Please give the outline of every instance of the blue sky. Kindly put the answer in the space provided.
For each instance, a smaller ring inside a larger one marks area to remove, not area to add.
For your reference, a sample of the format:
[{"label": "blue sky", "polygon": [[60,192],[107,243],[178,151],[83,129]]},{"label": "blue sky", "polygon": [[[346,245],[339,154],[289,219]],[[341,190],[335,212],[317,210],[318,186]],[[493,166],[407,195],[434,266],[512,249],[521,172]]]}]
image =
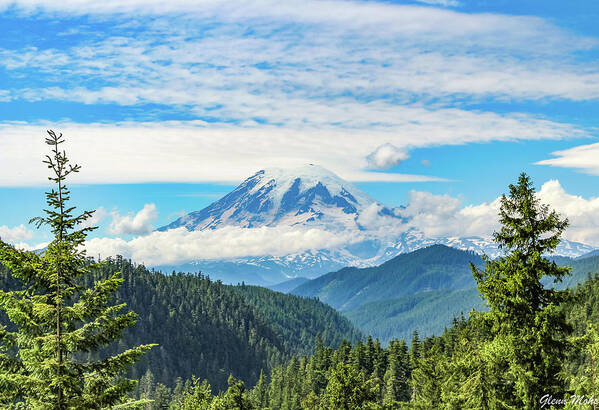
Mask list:
[{"label": "blue sky", "polygon": [[493,202],[522,171],[529,173],[540,188],[549,181],[560,181],[546,188],[546,198],[574,222],[569,238],[599,246],[599,189],[599,122],[599,3],[588,1],[437,0],[409,1],[202,1],[198,2],[143,0],[59,2],[54,0],[0,1],[0,236],[32,246],[46,240],[46,234],[20,226],[42,209],[45,172],[42,162],[44,129],[52,128],[67,135],[71,156],[85,168],[74,182],[74,198],[82,208],[101,208],[97,236],[132,238],[170,221],[185,212],[201,209],[260,168],[318,163],[344,177],[387,205],[409,204],[414,191],[460,200],[455,212]]}]

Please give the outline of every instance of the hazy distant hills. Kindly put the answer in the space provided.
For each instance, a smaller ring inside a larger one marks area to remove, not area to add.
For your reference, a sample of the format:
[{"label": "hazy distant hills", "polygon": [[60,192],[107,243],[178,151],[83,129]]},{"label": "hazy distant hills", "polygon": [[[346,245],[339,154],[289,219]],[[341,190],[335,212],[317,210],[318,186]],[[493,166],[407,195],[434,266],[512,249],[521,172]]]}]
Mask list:
[{"label": "hazy distant hills", "polygon": [[[479,255],[441,245],[435,245],[398,256],[379,266],[368,268],[344,268],[304,283],[290,292],[294,294],[309,297],[317,297],[322,301],[338,309],[365,333],[386,341],[395,338],[405,338],[409,340],[413,331],[417,330],[421,336],[440,334],[444,328],[450,325],[453,318],[463,313],[467,316],[472,309],[484,310],[485,306],[478,292],[470,267],[470,261],[481,268],[482,261]],[[562,257],[554,258],[557,264],[572,267],[572,274],[564,279],[563,283],[553,284],[547,281],[546,285],[560,288],[573,287],[585,281],[589,275],[599,271],[599,256],[588,255],[577,259]]]},{"label": "hazy distant hills", "polygon": [[287,281],[280,283],[276,285],[269,286],[268,289],[279,292],[284,293],[290,293],[294,289],[303,284],[309,281],[309,279],[302,277],[298,277],[296,278],[292,278]]},{"label": "hazy distant hills", "polygon": [[470,311],[474,310],[481,311],[486,310],[484,302],[480,296],[477,287],[457,290],[440,290],[420,293],[395,299],[378,301],[369,303],[343,313],[353,324],[361,329],[364,333],[372,335],[384,342],[397,338],[410,341],[414,331],[418,331],[420,337],[442,334],[444,328],[450,326],[453,319],[463,314],[467,318]]},{"label": "hazy distant hills", "polygon": [[[497,247],[490,239],[477,237],[445,237],[431,238],[416,229],[398,230],[396,234],[389,233],[389,229],[372,229],[368,222],[374,218],[382,218],[390,224],[402,224],[410,221],[402,216],[402,207],[391,208],[380,203],[353,185],[320,166],[308,165],[289,170],[275,169],[262,170],[247,179],[227,195],[203,209],[192,212],[157,230],[162,231],[179,228],[190,230],[214,230],[226,227],[257,228],[261,227],[314,228],[350,237],[364,238],[347,246],[328,249],[316,249],[280,256],[269,255],[219,260],[194,260],[182,265],[157,267],[165,271],[201,271],[212,278],[221,280],[226,283],[244,283],[271,286],[295,277],[312,278],[350,266],[357,267],[367,267],[380,265],[398,255],[436,244],[441,244],[494,257],[500,253]],[[592,251],[593,247],[564,240],[556,254],[572,257],[576,257]]]},{"label": "hazy distant hills", "polygon": [[478,266],[482,266],[482,260],[480,256],[472,252],[463,251],[442,245],[434,245],[405,254],[400,255],[376,267],[366,268],[346,268],[325,275],[305,283],[294,289],[292,293],[301,296],[315,297],[339,310],[350,310],[370,302],[413,295],[422,292],[463,289],[476,286],[470,268],[471,262]]}]

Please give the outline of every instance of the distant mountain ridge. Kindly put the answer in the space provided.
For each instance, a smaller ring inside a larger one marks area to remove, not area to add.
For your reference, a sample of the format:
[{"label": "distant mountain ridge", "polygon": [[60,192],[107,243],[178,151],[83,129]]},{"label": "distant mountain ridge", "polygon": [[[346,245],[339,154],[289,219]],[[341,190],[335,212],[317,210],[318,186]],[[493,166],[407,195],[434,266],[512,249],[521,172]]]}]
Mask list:
[{"label": "distant mountain ridge", "polygon": [[[183,265],[157,267],[164,270],[201,271],[213,278],[229,283],[245,282],[251,284],[270,286],[298,276],[311,278],[346,267],[361,267],[376,266],[398,255],[436,244],[441,244],[495,257],[501,252],[490,238],[470,237],[445,237],[431,238],[414,228],[399,231],[394,235],[385,230],[369,230],[368,221],[371,217],[382,218],[394,225],[406,223],[410,220],[401,216],[403,207],[389,208],[380,203],[353,185],[320,166],[310,164],[296,169],[268,169],[259,171],[244,181],[230,193],[201,210],[192,212],[157,230],[161,231],[182,228],[192,231],[212,230],[232,226],[244,228],[279,227],[318,228],[329,232],[358,236],[363,239],[344,247],[328,249],[314,249],[282,256],[269,255],[217,260],[195,260]],[[563,240],[556,254],[571,257],[576,257],[595,250],[591,246]]]},{"label": "distant mountain ridge", "polygon": [[299,286],[309,281],[309,279],[302,277],[296,277],[275,285],[270,286],[267,288],[277,292],[288,293]]},{"label": "distant mountain ridge", "polygon": [[470,262],[480,267],[483,263],[480,256],[472,252],[464,251],[441,245],[433,245],[408,253],[402,254],[376,267],[364,268],[347,267],[335,272],[329,273],[305,283],[292,290],[291,293],[300,296],[315,297],[339,310],[350,310],[370,302],[407,296],[423,292],[442,290],[453,290],[470,288],[476,285],[470,269]]},{"label": "distant mountain ridge", "polygon": [[[470,265],[483,266],[483,259],[477,254],[441,245],[433,245],[408,253],[402,254],[376,267],[362,268],[346,268],[326,274],[304,283],[289,292],[304,297],[316,298],[339,310],[365,333],[379,338],[384,342],[397,338],[410,339],[412,332],[416,329],[421,336],[440,335],[453,319],[463,313],[467,317],[471,310],[487,310],[477,289]],[[599,272],[599,255],[590,255],[583,258],[556,257],[552,259],[559,265],[572,267],[571,275],[566,276],[562,282],[555,283],[547,278],[543,280],[545,286],[561,289],[574,288]]]}]

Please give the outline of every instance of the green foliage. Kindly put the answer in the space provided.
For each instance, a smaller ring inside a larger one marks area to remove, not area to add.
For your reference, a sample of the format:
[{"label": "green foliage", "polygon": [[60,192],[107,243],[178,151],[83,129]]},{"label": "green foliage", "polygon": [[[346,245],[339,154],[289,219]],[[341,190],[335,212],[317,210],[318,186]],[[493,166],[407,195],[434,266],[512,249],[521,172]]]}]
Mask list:
[{"label": "green foliage", "polygon": [[[230,373],[252,386],[258,381],[261,369],[268,373],[272,367],[285,362],[294,354],[311,354],[314,350],[316,341],[307,339],[318,329],[327,336],[326,345],[336,346],[342,339],[356,340],[359,334],[351,324],[333,309],[316,300],[281,294],[268,290],[258,291],[252,296],[247,295],[238,287],[215,282],[201,275],[181,274],[166,275],[149,271],[144,267],[118,257],[105,259],[100,266],[90,266],[90,273],[80,282],[85,286],[92,286],[94,282],[105,280],[118,272],[124,281],[112,298],[115,304],[126,303],[128,307],[139,313],[137,324],[125,331],[120,342],[109,346],[100,351],[86,354],[86,358],[91,360],[101,356],[115,354],[124,346],[157,341],[160,347],[152,350],[129,370],[128,376],[134,379],[141,379],[149,369],[152,374],[154,386],[161,383],[172,389],[178,377],[188,381],[194,376],[209,382],[216,391],[227,390],[227,378]],[[0,267],[0,289],[15,289],[14,279]],[[279,306],[286,310],[278,314],[272,310]],[[137,397],[143,397],[138,386]],[[0,323],[7,322],[0,317]]]},{"label": "green foliage", "polygon": [[476,288],[456,290],[444,290],[425,292],[399,298],[368,303],[357,308],[343,313],[353,324],[366,333],[378,338],[385,343],[394,339],[408,339],[416,328],[422,336],[440,335],[451,322],[453,318],[457,317],[463,312],[468,312],[474,310],[485,310],[486,308]]},{"label": "green foliage", "polygon": [[117,273],[86,288],[80,285],[81,279],[89,273],[89,265],[81,248],[88,232],[95,228],[84,227],[84,223],[93,215],[88,211],[73,216],[75,208],[68,205],[70,193],[64,183],[68,176],[79,171],[79,165],[71,165],[65,153],[59,147],[65,140],[48,130],[47,144],[51,146],[52,154],[44,162],[53,173],[49,179],[57,186],[45,194],[48,206],[44,217],[32,219],[38,226],[49,225],[54,238],[42,255],[21,251],[0,241],[0,263],[11,270],[12,282],[18,290],[0,292],[0,308],[6,312],[7,326],[2,327],[0,333],[0,400],[6,405],[21,402],[30,407],[61,409],[74,408],[89,409],[106,407],[127,402],[126,394],[135,388],[136,381],[118,377],[122,372],[138,360],[152,345],[143,345],[113,355],[100,357],[96,360],[81,360],[81,354],[93,352],[121,337],[123,330],[135,324],[136,316],[133,312],[123,313],[124,304],[110,305],[112,294],[122,285],[122,278]]},{"label": "green foliage", "polygon": [[[314,350],[314,339],[308,340],[308,336],[319,330],[327,335],[326,345],[336,346],[344,337],[353,340],[360,335],[349,322],[333,309],[316,300],[281,294],[270,290],[238,286],[229,286],[200,275],[178,274],[165,275],[158,272],[150,272],[144,267],[118,257],[107,259],[99,269],[93,271],[96,281],[117,271],[122,272],[124,283],[115,296],[116,303],[126,303],[140,314],[137,325],[125,332],[123,340],[125,344],[155,341],[161,346],[143,358],[132,370],[131,377],[140,378],[148,368],[157,381],[171,387],[178,376],[186,380],[195,376],[201,379],[207,379],[216,391],[227,390],[228,376],[232,374],[252,386],[258,381],[261,370],[267,371],[291,358],[292,354],[311,354]],[[119,347],[111,346],[110,351]]]},{"label": "green foliage", "polygon": [[363,338],[361,332],[354,328],[350,322],[329,306],[318,302],[313,299],[275,292],[265,288],[256,286],[239,285],[232,288],[244,298],[246,302],[256,309],[265,320],[282,339],[286,349],[298,355],[310,354],[314,351],[316,336],[320,335],[322,342],[328,346],[338,346],[345,338],[353,343]]},{"label": "green foliage", "polygon": [[593,255],[591,256],[578,258],[573,260],[572,259],[560,261],[557,261],[558,265],[572,267],[571,275],[565,277],[563,281],[554,285],[557,289],[574,288],[578,285],[588,281],[594,273],[599,272],[599,255]]},{"label": "green foliage", "polygon": [[[231,288],[201,275],[183,274],[165,274],[149,271],[143,266],[134,264],[118,256],[104,261],[101,268],[94,270],[91,280],[100,280],[117,272],[122,272],[124,283],[115,296],[116,303],[125,303],[140,313],[138,323],[122,335],[124,344],[156,342],[161,346],[152,351],[131,369],[130,376],[138,379],[149,369],[157,383],[161,383],[172,388],[177,378],[190,379],[194,376],[208,381],[217,392],[226,389],[228,377],[230,373],[252,385],[257,381],[261,369],[267,369],[288,359],[292,354],[286,351],[282,340],[256,310]],[[118,349],[118,344],[107,347],[108,354]]]},{"label": "green foliage", "polygon": [[373,408],[376,404],[376,391],[373,387],[370,382],[365,380],[364,374],[347,364],[340,361],[331,373],[329,382],[325,392],[323,408],[329,410],[348,410],[358,408]]},{"label": "green foliage", "polygon": [[176,410],[209,410],[213,401],[213,397],[210,384],[206,380],[202,381],[194,377],[183,387],[180,380],[174,390],[172,399],[169,408]]},{"label": "green foliage", "polygon": [[224,406],[223,409],[230,410],[250,410],[254,408],[253,404],[249,397],[248,392],[245,388],[244,381],[236,380],[233,376],[229,376],[228,382],[229,386],[228,390],[225,393],[222,401]]},{"label": "green foliage", "polygon": [[268,404],[269,400],[268,382],[265,375],[263,371],[260,374],[259,380],[251,392],[251,399],[254,404],[255,408],[266,408]]},{"label": "green foliage", "polygon": [[573,340],[579,351],[579,357],[583,358],[583,362],[578,364],[577,373],[570,376],[570,385],[575,394],[584,397],[592,397],[599,398],[599,327],[596,323],[589,323],[584,335]]},{"label": "green foliage", "polygon": [[567,225],[567,220],[561,220],[555,211],[550,212],[548,207],[539,203],[529,177],[522,173],[516,185],[510,185],[510,195],[501,197],[500,220],[502,226],[500,231],[494,234],[495,240],[507,254],[494,260],[487,259],[484,271],[472,266],[481,294],[488,303],[490,311],[482,316],[491,326],[491,343],[501,350],[508,376],[502,380],[502,389],[509,385],[509,390],[504,396],[494,395],[515,407],[535,408],[546,392],[562,393],[566,387],[560,375],[561,365],[567,354],[566,336],[572,331],[558,305],[568,300],[568,292],[545,287],[542,282],[544,276],[558,283],[570,270],[544,258],[544,254],[551,252],[557,247],[561,234]]},{"label": "green foliage", "polygon": [[[484,313],[472,313],[468,319],[455,319],[441,336],[422,338],[414,331],[409,351],[405,341],[392,340],[387,348],[382,348],[378,340],[369,340],[351,345],[344,341],[337,350],[324,346],[321,339],[317,336],[315,354],[306,357],[294,358],[272,370],[270,378],[262,372],[257,384],[246,396],[255,409],[295,409],[360,408],[387,409],[415,408],[422,409],[438,408],[457,409],[518,409],[526,406],[513,403],[515,395],[507,357],[512,349],[504,338],[493,337],[493,324]],[[578,349],[563,362],[563,369],[569,374],[570,392],[590,397],[597,385],[597,355],[598,337],[595,329],[586,327],[586,321],[597,321],[599,314],[599,276],[578,287],[574,296],[560,306],[574,325],[578,335],[571,341]],[[192,386],[203,386],[198,400],[193,402],[197,408],[224,409],[226,392],[213,397],[206,381],[194,380],[194,384],[186,383],[185,392]],[[183,408],[178,394],[172,393],[171,409]]]}]

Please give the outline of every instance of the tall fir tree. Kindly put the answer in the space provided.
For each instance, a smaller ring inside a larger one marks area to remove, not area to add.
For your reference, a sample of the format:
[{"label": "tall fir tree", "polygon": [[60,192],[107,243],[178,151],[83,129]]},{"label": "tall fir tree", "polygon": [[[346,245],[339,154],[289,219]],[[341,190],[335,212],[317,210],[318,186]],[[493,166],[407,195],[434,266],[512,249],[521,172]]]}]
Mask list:
[{"label": "tall fir tree", "polygon": [[325,402],[323,408],[329,410],[373,409],[377,407],[377,397],[376,388],[371,385],[370,381],[366,380],[364,374],[356,370],[350,365],[340,361],[335,368],[331,371],[330,379],[325,392]]},{"label": "tall fir tree", "polygon": [[223,410],[253,410],[254,408],[253,404],[244,385],[243,381],[237,380],[230,374],[228,381],[229,387],[223,396]]},{"label": "tall fir tree", "polygon": [[263,371],[261,371],[260,376],[258,382],[251,392],[251,396],[256,408],[267,408],[269,404],[268,389],[268,383],[265,376]]},{"label": "tall fir tree", "polygon": [[21,291],[0,291],[0,308],[5,312],[10,323],[0,331],[0,388],[4,404],[11,405],[19,402],[37,409],[98,409],[128,402],[127,393],[135,388],[135,381],[119,377],[122,372],[154,345],[142,345],[113,356],[103,357],[95,361],[84,361],[84,357],[121,337],[122,331],[135,323],[136,316],[134,312],[122,313],[125,304],[110,306],[111,297],[123,282],[119,274],[112,275],[109,279],[97,282],[90,288],[81,287],[82,277],[88,273],[90,264],[82,248],[88,233],[95,228],[84,226],[94,211],[87,211],[74,216],[75,207],[69,206],[70,192],[64,183],[68,176],[79,171],[81,166],[70,164],[65,152],[60,146],[65,142],[62,136],[49,131],[45,142],[51,147],[51,155],[46,156],[45,163],[51,171],[49,179],[56,186],[46,193],[47,208],[44,216],[31,219],[39,227],[46,224],[50,229],[54,238],[43,253],[24,252],[0,241],[0,263],[9,269],[13,278],[21,282]]},{"label": "tall fir tree", "polygon": [[524,173],[519,176],[518,184],[509,186],[510,193],[501,197],[500,218],[501,228],[493,237],[505,254],[494,260],[486,259],[485,270],[471,266],[481,294],[487,302],[491,311],[483,316],[491,328],[491,348],[499,353],[495,357],[505,361],[507,371],[497,384],[496,398],[502,396],[504,405],[519,408],[537,408],[544,393],[551,392],[558,395],[566,391],[565,381],[560,375],[561,365],[567,354],[566,336],[572,331],[559,305],[568,299],[569,292],[546,287],[541,283],[544,277],[557,282],[570,272],[568,267],[561,267],[544,257],[555,250],[568,223],[546,205],[541,204],[535,193],[531,179]]},{"label": "tall fir tree", "polygon": [[[584,360],[581,366],[584,369],[580,375],[571,375],[570,385],[573,387],[574,393],[578,397],[598,399],[592,405],[593,410],[599,409],[599,326],[594,323],[589,323],[584,335],[572,339],[573,344],[582,350]],[[573,408],[580,407],[580,403],[572,400],[567,408]]]}]

